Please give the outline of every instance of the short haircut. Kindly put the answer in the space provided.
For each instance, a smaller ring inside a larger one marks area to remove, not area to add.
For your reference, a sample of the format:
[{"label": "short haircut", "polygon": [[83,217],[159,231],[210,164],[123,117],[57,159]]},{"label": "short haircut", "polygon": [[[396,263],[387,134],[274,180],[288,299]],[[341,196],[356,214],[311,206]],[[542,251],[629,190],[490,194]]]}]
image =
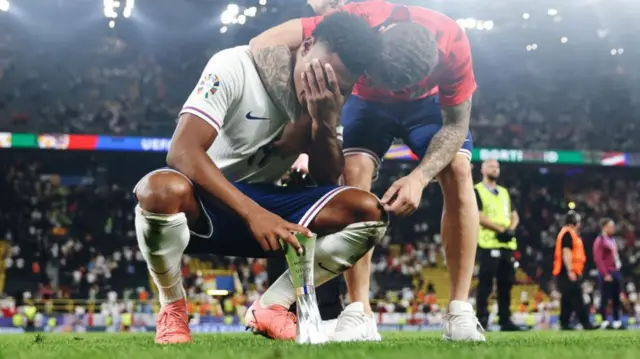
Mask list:
[{"label": "short haircut", "polygon": [[424,27],[414,22],[398,22],[381,33],[381,49],[380,54],[371,74],[374,80],[380,82],[375,85],[393,91],[400,90],[415,85],[431,74],[438,63],[439,54],[438,45],[435,35]]},{"label": "short haircut", "polygon": [[327,16],[318,24],[312,34],[315,40],[321,42],[327,46],[329,50],[337,55],[349,71],[355,75],[361,75],[370,70],[380,51],[380,39],[377,34],[363,18],[340,11]]},{"label": "short haircut", "polygon": [[602,218],[599,223],[601,229],[602,228],[603,228],[611,222],[613,222],[613,219],[606,217],[604,218]]}]

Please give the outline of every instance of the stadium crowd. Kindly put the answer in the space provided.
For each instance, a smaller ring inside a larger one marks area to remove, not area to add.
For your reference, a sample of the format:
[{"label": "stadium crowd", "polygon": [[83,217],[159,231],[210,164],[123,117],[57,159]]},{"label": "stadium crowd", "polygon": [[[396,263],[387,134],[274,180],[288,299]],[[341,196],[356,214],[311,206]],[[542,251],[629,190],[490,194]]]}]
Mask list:
[{"label": "stadium crowd", "polygon": [[[124,161],[113,154],[88,155],[38,152],[25,154],[25,160],[3,156],[0,219],[7,250],[4,265],[6,277],[4,292],[11,296],[27,299],[82,298],[105,300],[115,296],[120,299],[146,299],[153,295],[144,262],[136,248],[132,217],[134,201],[131,191],[135,174],[142,171],[132,166],[128,182],[113,174],[137,163],[134,158]],[[597,220],[605,216],[613,218],[618,224],[617,238],[622,260],[628,311],[636,310],[639,266],[640,241],[637,193],[640,185],[632,173],[622,170],[612,177],[611,172],[597,169],[550,169],[519,165],[507,166],[501,179],[508,187],[522,220],[518,233],[520,265],[529,278],[524,283],[538,283],[554,299],[555,288],[550,273],[553,247],[562,216],[571,201],[586,216],[582,230],[588,252],[598,231]],[[435,185],[426,189],[421,207],[415,215],[406,219],[397,219],[386,237],[375,251],[372,296],[379,303],[378,310],[385,312],[405,311],[414,304],[424,311],[437,310],[436,287],[423,275],[425,268],[443,267],[439,234],[441,195]],[[265,261],[205,256],[197,259],[209,263],[209,268],[230,270],[238,273],[244,295],[236,304],[243,304],[253,299],[268,286]],[[202,271],[189,266],[192,257],[185,256],[183,273],[190,298],[200,303],[221,303],[207,295]],[[411,162],[389,162],[384,164],[374,190],[379,192],[412,167]],[[593,279],[583,288],[591,303],[597,306],[599,296]],[[64,156],[74,156],[77,162],[68,168],[59,168],[56,162]],[[85,171],[89,163],[103,163],[93,173]],[[151,162],[162,162],[162,155],[153,155]]]},{"label": "stadium crowd", "polygon": [[[99,26],[82,34],[82,38],[68,39],[69,30],[60,23],[61,33],[44,36],[38,31],[30,33],[10,22],[0,30],[0,131],[86,133],[167,137],[172,132],[176,113],[193,87],[204,64],[212,54],[226,45],[231,46],[245,42],[254,34],[280,18],[294,17],[300,12],[295,6],[271,16],[253,18],[256,23],[232,36],[217,36],[215,42],[197,38],[185,43],[183,37],[167,38],[162,45],[145,38],[134,30],[106,32]],[[474,65],[479,87],[474,97],[474,114],[471,122],[476,146],[536,149],[575,149],[640,151],[640,144],[632,140],[640,134],[638,70],[628,49],[624,56],[613,56],[598,46],[599,39],[591,35],[579,39],[586,46],[558,43],[548,44],[534,51],[524,51],[523,46],[514,46],[510,35],[500,31],[492,32],[469,31],[470,42],[474,45]],[[490,53],[505,53],[497,58]],[[612,118],[625,119],[612,122]],[[586,57],[591,61],[580,61]]]},{"label": "stadium crowd", "polygon": [[[17,298],[55,298],[124,299],[153,297],[144,261],[135,246],[132,185],[148,169],[163,166],[162,155],[136,154],[121,159],[118,154],[62,154],[2,152],[0,156],[0,237],[6,244],[4,293]],[[44,37],[41,32],[21,32],[19,26],[0,26],[0,132],[86,133],[169,137],[173,129],[175,116],[209,56],[218,49],[247,41],[250,36],[239,32],[234,40],[183,43],[181,36],[151,43],[138,36],[96,30],[77,35],[91,41],[68,40],[68,31]],[[486,56],[500,51],[502,32],[469,32],[472,44],[478,44],[475,66],[480,87],[475,96],[472,130],[477,147],[639,151],[640,109],[637,67],[591,45],[568,57],[549,55],[561,47],[560,43],[538,51],[504,49],[508,56]],[[585,168],[548,168],[514,165],[505,169],[501,181],[508,187],[522,223],[517,233],[519,264],[530,279],[557,301],[550,273],[553,248],[561,217],[570,201],[586,218],[581,230],[589,248],[598,231],[598,219],[608,216],[618,223],[617,239],[622,259],[627,313],[640,313],[637,291],[640,271],[640,183],[634,170]],[[437,308],[434,298],[439,289],[421,275],[426,268],[447,265],[441,261],[440,221],[441,195],[436,186],[427,187],[420,209],[410,218],[398,219],[374,254],[372,296],[380,302],[379,311],[404,311],[416,303],[423,312]],[[251,302],[268,286],[264,260],[206,257],[212,267],[237,271],[246,298],[238,303]],[[380,194],[394,181],[411,170],[412,162],[385,162],[373,191]],[[213,300],[203,290],[203,273],[189,270],[190,257],[185,257],[184,272],[190,298],[202,302]],[[599,296],[592,280],[583,288],[589,303],[597,304]],[[589,61],[573,62],[574,57],[583,57],[596,51]],[[575,50],[562,49],[562,55]]]}]

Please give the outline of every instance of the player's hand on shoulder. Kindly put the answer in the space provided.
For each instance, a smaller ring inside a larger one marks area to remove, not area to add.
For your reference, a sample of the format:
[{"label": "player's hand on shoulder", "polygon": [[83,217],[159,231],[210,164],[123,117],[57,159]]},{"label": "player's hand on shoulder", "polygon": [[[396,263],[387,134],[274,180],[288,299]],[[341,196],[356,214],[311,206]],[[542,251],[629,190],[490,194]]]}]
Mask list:
[{"label": "player's hand on shoulder", "polygon": [[334,70],[330,64],[321,64],[319,60],[315,59],[312,62],[307,64],[302,74],[305,94],[305,100],[309,114],[314,121],[321,121],[325,122],[330,121],[338,121],[340,112],[345,98],[341,95],[338,81]]},{"label": "player's hand on shoulder", "polygon": [[281,238],[286,242],[297,250],[301,249],[300,244],[293,233],[301,233],[309,238],[312,235],[310,230],[300,225],[291,223],[286,221],[277,215],[262,208],[258,208],[248,216],[247,224],[254,237],[265,251],[274,251],[282,249],[278,240]]}]

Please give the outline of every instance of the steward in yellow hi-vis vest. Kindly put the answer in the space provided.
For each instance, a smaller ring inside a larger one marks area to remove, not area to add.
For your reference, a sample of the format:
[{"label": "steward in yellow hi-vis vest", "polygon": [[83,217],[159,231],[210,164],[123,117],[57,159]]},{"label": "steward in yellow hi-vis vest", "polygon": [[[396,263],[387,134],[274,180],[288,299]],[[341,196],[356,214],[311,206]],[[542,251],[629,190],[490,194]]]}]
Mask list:
[{"label": "steward in yellow hi-vis vest", "polygon": [[509,193],[507,189],[497,184],[500,173],[500,167],[498,162],[494,160],[486,160],[482,165],[483,180],[474,187],[480,213],[480,227],[478,241],[478,255],[479,267],[476,303],[478,320],[482,326],[487,327],[489,318],[488,300],[493,288],[494,278],[497,284],[498,314],[501,331],[517,331],[522,329],[511,321],[511,291],[515,278],[515,264],[514,253],[517,249],[517,243],[515,231],[519,223],[517,212],[513,210]]},{"label": "steward in yellow hi-vis vest", "polygon": [[512,213],[510,196],[507,189],[496,184],[493,188],[489,188],[483,181],[475,185],[475,190],[481,206],[481,211],[482,215],[495,224],[507,229],[503,233],[497,232],[493,229],[481,226],[478,242],[478,246],[483,249],[508,249],[514,251],[517,249],[517,243],[515,235],[508,230],[511,226],[511,215]]},{"label": "steward in yellow hi-vis vest", "polygon": [[36,307],[30,304],[25,306],[24,311],[26,319],[26,322],[25,331],[32,332],[30,331],[35,331],[35,324],[37,312],[38,312]]},{"label": "steward in yellow hi-vis vest", "polygon": [[132,318],[133,320],[132,314],[127,311],[124,311],[121,315],[121,331],[123,332],[127,332],[131,330],[132,322]]}]

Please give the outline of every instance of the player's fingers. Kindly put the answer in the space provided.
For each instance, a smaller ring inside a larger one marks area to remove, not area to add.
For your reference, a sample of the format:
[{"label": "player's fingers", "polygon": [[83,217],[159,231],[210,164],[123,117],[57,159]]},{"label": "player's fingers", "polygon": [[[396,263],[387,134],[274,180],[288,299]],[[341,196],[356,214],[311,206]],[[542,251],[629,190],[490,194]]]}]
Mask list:
[{"label": "player's fingers", "polygon": [[328,89],[335,95],[340,95],[340,90],[336,74],[333,68],[330,64],[326,63],[324,67],[325,67],[326,76],[327,76],[328,85]]},{"label": "player's fingers", "polygon": [[405,204],[400,206],[399,206],[396,208],[392,209],[392,213],[393,213],[397,216],[405,216],[410,214],[411,212],[410,206],[409,206]]},{"label": "player's fingers", "polygon": [[381,199],[381,203],[386,204],[390,204],[390,202],[399,190],[399,186],[397,183],[393,183],[389,188],[382,197]]},{"label": "player's fingers", "polygon": [[391,212],[398,216],[402,216],[406,215],[410,213],[413,205],[411,199],[407,194],[402,191],[399,191],[395,200],[390,207]]},{"label": "player's fingers", "polygon": [[303,87],[306,97],[308,98],[314,95],[313,94],[310,84],[310,79],[305,69],[303,72],[302,70],[302,77]]},{"label": "player's fingers", "polygon": [[312,63],[307,63],[305,67],[306,79],[307,77],[308,84],[313,95],[317,95],[319,91],[318,88],[317,79],[316,81],[315,73],[311,64]]},{"label": "player's fingers", "polygon": [[299,242],[293,233],[285,228],[283,228],[279,234],[280,234],[282,239],[294,248],[296,252],[300,254],[302,250],[302,248]]},{"label": "player's fingers", "polygon": [[288,226],[289,231],[303,234],[304,236],[309,238],[310,237],[312,236],[312,232],[307,228],[301,225],[290,223],[289,224],[289,228]]},{"label": "player's fingers", "polygon": [[278,237],[272,234],[269,234],[268,238],[267,236],[267,241],[269,248],[268,250],[271,251],[275,251],[281,248]]},{"label": "player's fingers", "polygon": [[316,81],[318,85],[318,90],[322,93],[326,92],[328,89],[327,81],[325,77],[325,73],[322,65],[319,60],[315,59],[312,62],[312,67]]},{"label": "player's fingers", "polygon": [[267,238],[262,237],[261,238],[257,238],[257,240],[261,248],[266,251],[271,251],[270,246],[266,239]]},{"label": "player's fingers", "polygon": [[409,205],[404,215],[410,215],[416,211],[418,209],[415,206],[411,205]]},{"label": "player's fingers", "polygon": [[390,211],[395,214],[398,215],[402,215],[406,209],[407,205],[405,201],[402,199],[398,198],[391,204],[390,209]]}]

